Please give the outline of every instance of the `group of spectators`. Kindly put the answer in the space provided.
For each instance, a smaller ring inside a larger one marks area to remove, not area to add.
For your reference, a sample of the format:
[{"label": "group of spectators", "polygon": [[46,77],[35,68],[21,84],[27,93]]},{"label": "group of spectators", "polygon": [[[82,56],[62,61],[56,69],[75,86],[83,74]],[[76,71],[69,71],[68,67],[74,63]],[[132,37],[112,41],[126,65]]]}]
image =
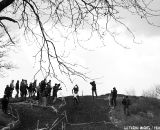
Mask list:
[{"label": "group of spectators", "polygon": [[[55,84],[52,88],[51,84],[51,80],[48,81],[48,83],[46,79],[45,79],[40,82],[39,83],[37,86],[37,80],[35,80],[32,82],[31,82],[28,84],[27,80],[23,79],[22,80],[20,83],[18,79],[15,85],[14,84],[14,80],[11,81],[10,85],[6,85],[5,91],[4,92],[4,96],[5,94],[7,98],[12,98],[13,96],[13,90],[17,91],[16,92],[16,94],[15,98],[21,97],[25,97],[25,99],[28,95],[28,97],[32,97],[36,96],[38,100],[41,97],[39,96],[46,97],[51,97],[49,96],[57,97],[57,93],[61,88],[60,89],[60,84],[55,83]],[[51,94],[52,89],[53,89],[53,93]]]},{"label": "group of spectators", "polygon": [[42,80],[37,86],[37,80],[35,80],[32,82],[31,82],[28,84],[27,80],[23,79],[22,79],[20,83],[18,79],[14,85],[14,81],[13,79],[9,85],[6,85],[4,92],[4,97],[2,99],[2,110],[6,113],[9,101],[9,99],[13,97],[13,92],[15,89],[16,93],[15,98],[19,98],[20,97],[26,99],[26,97],[34,97],[43,105],[41,106],[46,106],[47,104],[47,98],[52,96],[53,97],[53,101],[55,102],[57,98],[57,94],[58,90],[60,90],[63,88],[60,88],[60,84],[55,83],[55,84],[52,88],[51,84],[51,80],[47,81],[46,79]]},{"label": "group of spectators", "polygon": [[[9,102],[9,98],[12,98],[13,94],[13,90],[17,91],[16,92],[16,94],[15,98],[18,98],[19,96],[26,99],[27,95],[29,97],[36,97],[36,99],[42,103],[42,106],[46,106],[47,104],[47,98],[52,96],[53,98],[53,103],[56,101],[57,97],[57,92],[63,89],[59,86],[61,85],[56,83],[55,84],[52,88],[51,84],[51,80],[47,81],[46,79],[42,80],[37,86],[37,80],[35,80],[32,82],[31,82],[28,84],[27,80],[22,79],[22,80],[20,83],[18,79],[15,85],[14,84],[14,80],[11,81],[10,85],[6,85],[6,87],[4,93],[4,97],[2,100],[2,109],[6,114],[8,104]],[[109,96],[109,106],[115,108],[117,105],[117,91],[115,87],[114,87]],[[79,104],[80,100],[78,95],[79,89],[78,85],[75,85],[72,90],[73,98],[73,100],[75,104]],[[129,115],[129,109],[130,101],[128,97],[129,96],[124,96],[122,103],[124,107],[124,113],[125,115]],[[92,87],[92,97],[94,101],[94,96],[98,97],[97,96],[97,90],[95,81],[90,82],[90,84]]]}]

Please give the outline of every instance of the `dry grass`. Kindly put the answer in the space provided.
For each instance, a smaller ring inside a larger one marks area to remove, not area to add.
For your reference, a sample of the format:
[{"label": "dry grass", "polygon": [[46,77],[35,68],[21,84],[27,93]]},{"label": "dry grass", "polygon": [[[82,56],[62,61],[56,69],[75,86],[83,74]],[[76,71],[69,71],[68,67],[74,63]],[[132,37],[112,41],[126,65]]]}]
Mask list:
[{"label": "dry grass", "polygon": [[116,125],[122,128],[125,126],[144,126],[149,125],[151,126],[160,125],[160,100],[154,98],[138,97],[130,97],[131,101],[130,112],[130,116],[128,116],[124,115],[123,108],[122,103],[121,105],[122,97],[118,98],[118,106],[113,110],[112,110],[111,114],[114,119],[118,121],[114,123],[116,124]]}]

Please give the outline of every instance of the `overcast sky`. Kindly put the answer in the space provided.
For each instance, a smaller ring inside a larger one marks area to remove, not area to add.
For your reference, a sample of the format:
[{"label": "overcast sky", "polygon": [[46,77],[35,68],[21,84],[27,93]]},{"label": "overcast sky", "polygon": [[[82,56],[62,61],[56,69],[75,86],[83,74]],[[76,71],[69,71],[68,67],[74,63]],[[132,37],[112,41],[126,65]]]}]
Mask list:
[{"label": "overcast sky", "polygon": [[[122,28],[118,26],[117,28],[122,32],[123,32],[120,36],[119,41],[125,45],[126,45],[131,49],[126,49],[117,44],[109,37],[105,37],[104,42],[106,46],[101,48],[97,43],[101,42],[95,37],[86,43],[89,48],[95,51],[88,51],[78,47],[72,51],[71,49],[72,54],[70,56],[77,60],[81,64],[89,68],[90,74],[92,77],[97,78],[96,82],[97,84],[97,88],[98,94],[102,94],[109,93],[112,88],[116,87],[119,93],[123,93],[126,94],[126,91],[133,90],[135,91],[136,95],[141,95],[143,91],[155,86],[155,85],[160,84],[160,28],[154,27],[149,25],[144,21],[138,17],[132,16],[127,15],[125,21],[125,22],[132,30],[135,34],[136,40],[141,42],[143,44],[134,44]],[[33,66],[34,66],[33,57],[32,58],[33,53],[31,48],[24,43],[18,53],[12,53],[9,58],[16,64],[18,65],[19,69],[14,70],[10,72],[8,72],[8,76],[5,78],[1,78],[1,87],[0,96],[2,96],[5,86],[10,83],[12,79],[17,80],[17,79],[21,80],[22,78],[26,79],[30,82],[33,78],[34,72],[35,72]],[[79,85],[81,94],[82,90],[84,94],[91,94],[91,88],[90,84],[81,80],[75,80],[74,83]],[[64,87],[62,95],[71,94],[71,88],[74,86],[70,85],[67,90]],[[160,20],[159,18],[153,20],[158,23]],[[84,31],[83,36],[88,33]],[[52,85],[55,83],[53,79]]]}]

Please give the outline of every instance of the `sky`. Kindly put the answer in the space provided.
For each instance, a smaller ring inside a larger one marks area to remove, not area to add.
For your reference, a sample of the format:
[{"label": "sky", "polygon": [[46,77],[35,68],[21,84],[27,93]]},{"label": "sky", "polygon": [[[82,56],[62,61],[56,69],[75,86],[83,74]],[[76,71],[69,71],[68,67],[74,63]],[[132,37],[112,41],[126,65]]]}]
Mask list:
[{"label": "sky", "polygon": [[[148,90],[156,85],[160,84],[160,37],[160,28],[148,25],[144,20],[139,18],[139,17],[127,15],[125,21],[126,25],[128,25],[135,34],[136,40],[142,44],[133,43],[129,36],[126,34],[124,29],[118,26],[117,25],[116,29],[121,32],[119,39],[120,43],[128,47],[130,49],[126,49],[119,45],[115,43],[111,37],[105,37],[104,39],[105,47],[98,46],[100,41],[95,35],[91,40],[86,42],[87,48],[94,50],[92,51],[86,50],[80,47],[70,48],[71,53],[70,58],[84,66],[88,68],[89,74],[95,79],[97,86],[97,91],[99,95],[109,93],[113,87],[117,87],[118,93],[128,94],[126,93],[133,94],[140,96],[144,90]],[[33,56],[33,51],[32,47],[27,44],[21,39],[20,41],[25,43],[20,45],[20,47],[17,52],[11,52],[9,59],[18,66],[18,68],[8,72],[6,78],[0,78],[1,86],[0,97],[2,97],[5,86],[10,83],[12,79],[16,81],[16,80],[27,79],[29,82],[33,80],[33,76],[35,73],[34,63]],[[86,82],[81,79],[76,79],[73,84],[68,84],[67,89],[64,85],[62,91],[60,91],[59,95],[71,95],[71,90],[74,85],[78,84],[80,91],[80,96],[82,92],[85,95],[91,95],[91,87],[89,83],[89,80]],[[82,39],[87,33],[87,31],[83,31]],[[158,23],[160,20],[159,18],[153,20]],[[56,82],[53,78],[52,80],[52,86]]]}]

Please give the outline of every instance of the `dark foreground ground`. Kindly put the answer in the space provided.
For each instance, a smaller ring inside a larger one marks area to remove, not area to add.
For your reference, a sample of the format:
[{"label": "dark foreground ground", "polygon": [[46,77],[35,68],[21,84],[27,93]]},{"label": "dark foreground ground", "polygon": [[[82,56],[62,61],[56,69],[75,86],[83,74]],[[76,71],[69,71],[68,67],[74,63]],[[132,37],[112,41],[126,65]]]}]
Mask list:
[{"label": "dark foreground ground", "polygon": [[[121,130],[125,128],[123,127],[130,126],[149,126],[147,125],[154,126],[160,126],[160,102],[158,99],[139,97],[130,97],[132,104],[130,108],[130,116],[125,116],[123,112],[123,108],[121,104],[122,96],[123,95],[119,95],[117,100],[119,105],[114,109],[110,108],[108,105],[107,95],[100,96],[93,101],[91,96],[86,96],[80,97],[80,105],[74,105],[71,97],[65,97],[65,102],[59,99],[54,105],[51,99],[49,99],[49,104],[55,107],[43,107],[35,105],[31,105],[30,101],[26,102],[18,100],[13,99],[11,105],[14,113],[18,112],[19,118],[19,124],[12,130],[36,130],[42,128],[47,128],[51,130],[63,130],[61,129],[70,130]],[[5,118],[0,118],[0,122],[3,126],[12,120],[12,118],[9,117]],[[58,112],[54,111],[58,109]]]}]

